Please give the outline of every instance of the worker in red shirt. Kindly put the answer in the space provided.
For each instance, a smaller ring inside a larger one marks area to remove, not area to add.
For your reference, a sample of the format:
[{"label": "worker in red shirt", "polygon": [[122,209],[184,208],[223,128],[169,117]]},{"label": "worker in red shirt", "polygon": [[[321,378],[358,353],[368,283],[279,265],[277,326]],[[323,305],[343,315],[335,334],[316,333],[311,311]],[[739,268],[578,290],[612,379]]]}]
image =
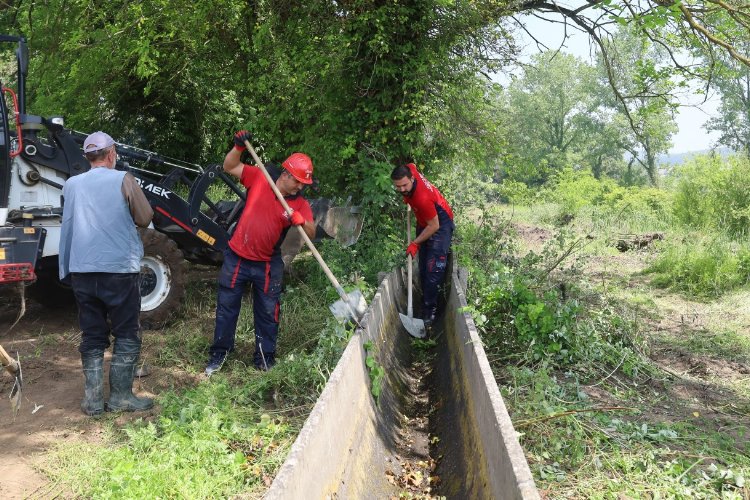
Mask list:
[{"label": "worker in red shirt", "polygon": [[413,257],[419,252],[419,273],[423,296],[423,304],[422,317],[428,330],[432,325],[437,311],[438,289],[443,282],[454,226],[452,209],[439,190],[428,181],[417,169],[415,164],[409,163],[392,169],[391,177],[394,187],[403,197],[404,202],[411,206],[417,221],[416,238],[409,243],[406,252]]},{"label": "worker in red shirt", "polygon": [[261,370],[269,370],[275,363],[283,269],[280,247],[291,225],[300,225],[311,239],[315,234],[314,218],[309,203],[300,193],[303,187],[312,183],[313,164],[309,156],[295,152],[282,163],[282,172],[274,182],[293,211],[290,217],[277,199],[260,168],[242,163],[241,156],[245,149],[245,141],[250,139],[250,134],[244,130],[235,133],[233,149],[228,152],[223,163],[224,171],[238,178],[248,190],[245,206],[224,255],[223,265],[218,278],[218,291],[214,340],[209,351],[209,361],[204,373],[209,376],[221,368],[229,353],[234,349],[236,328],[245,286],[252,285],[255,340],[254,366]]}]

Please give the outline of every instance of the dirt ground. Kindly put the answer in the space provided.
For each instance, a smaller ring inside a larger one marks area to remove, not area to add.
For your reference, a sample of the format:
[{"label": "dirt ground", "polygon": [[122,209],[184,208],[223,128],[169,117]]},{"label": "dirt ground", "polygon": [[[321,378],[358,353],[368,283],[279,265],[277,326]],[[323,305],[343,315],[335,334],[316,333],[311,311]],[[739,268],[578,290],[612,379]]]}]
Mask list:
[{"label": "dirt ground", "polygon": [[[17,294],[8,289],[0,291],[0,343],[10,355],[20,357],[24,383],[20,409],[14,418],[8,398],[14,379],[4,370],[0,377],[0,466],[0,499],[30,498],[48,498],[66,494],[39,472],[38,468],[50,448],[87,440],[98,440],[102,432],[102,423],[81,413],[79,406],[82,397],[83,383],[78,346],[80,335],[75,311],[68,309],[49,310],[30,299],[26,300],[26,313],[12,329],[8,330],[15,320],[20,304]],[[147,394],[151,383],[148,376],[135,384],[141,394]],[[118,419],[136,418],[132,415],[123,414]],[[108,352],[105,358],[105,373],[110,356]]]}]

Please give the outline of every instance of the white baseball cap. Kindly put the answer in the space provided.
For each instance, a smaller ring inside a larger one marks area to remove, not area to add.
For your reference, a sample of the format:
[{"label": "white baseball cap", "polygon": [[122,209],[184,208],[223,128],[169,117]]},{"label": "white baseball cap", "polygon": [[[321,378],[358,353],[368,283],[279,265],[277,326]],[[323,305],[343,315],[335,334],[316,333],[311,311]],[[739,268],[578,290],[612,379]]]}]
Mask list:
[{"label": "white baseball cap", "polygon": [[89,135],[84,141],[83,148],[84,153],[94,152],[102,150],[115,144],[115,142],[110,135],[101,131],[97,131]]}]

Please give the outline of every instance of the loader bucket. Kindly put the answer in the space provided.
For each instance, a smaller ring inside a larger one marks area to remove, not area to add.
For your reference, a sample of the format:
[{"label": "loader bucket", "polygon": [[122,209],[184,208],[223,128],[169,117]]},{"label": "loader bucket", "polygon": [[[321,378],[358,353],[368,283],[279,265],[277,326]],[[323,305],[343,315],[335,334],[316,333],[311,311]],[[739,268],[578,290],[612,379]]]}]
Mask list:
[{"label": "loader bucket", "polygon": [[334,239],[341,245],[345,247],[353,245],[358,239],[362,230],[364,217],[361,211],[360,207],[352,206],[347,207],[331,207],[328,211],[325,220],[323,224],[323,228],[327,235]]}]

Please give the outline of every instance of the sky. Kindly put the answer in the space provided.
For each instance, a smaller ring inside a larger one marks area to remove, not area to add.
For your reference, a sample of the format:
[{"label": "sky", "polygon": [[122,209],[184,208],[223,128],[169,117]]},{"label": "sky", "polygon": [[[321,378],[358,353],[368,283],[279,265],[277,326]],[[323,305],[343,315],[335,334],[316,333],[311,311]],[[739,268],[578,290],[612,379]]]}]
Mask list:
[{"label": "sky", "polygon": [[[668,153],[675,154],[710,149],[715,143],[719,135],[715,132],[709,133],[702,126],[711,116],[717,113],[718,100],[714,98],[701,105],[703,95],[693,94],[683,97],[676,119],[679,130],[672,138],[673,145]],[[525,16],[521,18],[529,31],[533,33],[536,38],[552,49],[558,48],[563,41],[565,33],[562,24],[546,22],[532,16]],[[575,29],[569,27],[567,33],[569,37],[565,41],[563,50],[587,61],[592,62],[588,36]],[[519,41],[525,41],[524,55],[529,56],[540,51],[537,46],[522,30],[518,31]]]}]

